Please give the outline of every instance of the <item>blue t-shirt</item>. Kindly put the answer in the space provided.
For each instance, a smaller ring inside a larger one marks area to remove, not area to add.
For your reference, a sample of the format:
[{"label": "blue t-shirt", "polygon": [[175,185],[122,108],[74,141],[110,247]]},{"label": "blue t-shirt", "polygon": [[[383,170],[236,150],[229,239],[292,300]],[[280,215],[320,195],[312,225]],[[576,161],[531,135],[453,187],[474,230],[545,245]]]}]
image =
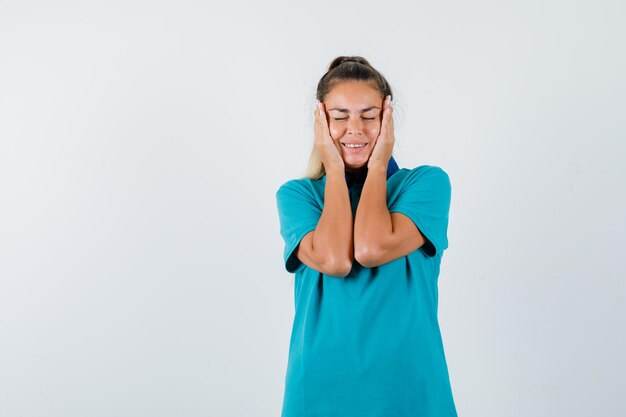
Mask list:
[{"label": "blue t-shirt", "polygon": [[[425,244],[408,255],[373,268],[363,267],[355,260],[351,271],[346,278],[329,276],[307,266],[298,259],[294,252],[304,235],[315,229],[323,208],[326,175],[314,181],[307,178],[290,180],[280,186],[276,194],[281,234],[284,240],[284,264],[287,271],[295,274],[295,311],[290,344],[281,417],[457,417],[438,321],[438,279],[443,251],[448,247],[447,231],[451,192],[451,185],[447,173],[437,166],[422,165],[412,169],[389,169],[387,173],[387,204],[390,212],[401,212],[411,219],[427,239]],[[355,214],[364,181],[348,181],[352,209]]]}]

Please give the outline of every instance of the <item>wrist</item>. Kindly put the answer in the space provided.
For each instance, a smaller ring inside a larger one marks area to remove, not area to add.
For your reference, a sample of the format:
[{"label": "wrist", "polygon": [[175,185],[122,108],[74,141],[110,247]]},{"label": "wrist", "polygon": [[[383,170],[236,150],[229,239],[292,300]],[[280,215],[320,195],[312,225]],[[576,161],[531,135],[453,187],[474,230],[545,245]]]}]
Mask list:
[{"label": "wrist", "polygon": [[325,167],[325,172],[327,176],[332,176],[345,177],[345,169],[343,166],[338,165],[334,166],[331,166],[326,169]]},{"label": "wrist", "polygon": [[368,163],[368,172],[384,172],[386,175],[387,169],[387,165],[383,164],[381,161],[372,161]]}]

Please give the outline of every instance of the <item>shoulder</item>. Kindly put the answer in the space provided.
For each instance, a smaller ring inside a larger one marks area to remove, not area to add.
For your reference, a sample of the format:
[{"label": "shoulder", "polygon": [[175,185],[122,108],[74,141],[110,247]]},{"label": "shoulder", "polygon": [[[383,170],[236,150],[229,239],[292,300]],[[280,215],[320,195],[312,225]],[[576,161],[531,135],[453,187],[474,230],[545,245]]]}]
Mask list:
[{"label": "shoulder", "polygon": [[276,192],[277,195],[283,193],[291,191],[299,191],[306,190],[310,185],[311,180],[307,178],[299,178],[295,179],[291,179],[281,184],[278,188]]},{"label": "shoulder", "polygon": [[441,167],[434,165],[422,165],[412,168],[405,168],[402,170],[406,170],[405,177],[406,182],[410,184],[417,183],[426,183],[433,182],[442,185],[450,186],[450,178],[447,172]]},{"label": "shoulder", "polygon": [[294,198],[298,199],[303,198],[307,198],[314,201],[316,195],[324,188],[321,180],[312,180],[308,178],[299,178],[286,181],[279,186],[275,194],[277,199],[285,199]]},{"label": "shoulder", "polygon": [[442,168],[438,166],[434,165],[421,165],[416,167],[408,169],[408,175],[415,176],[443,176],[448,177],[447,172]]}]

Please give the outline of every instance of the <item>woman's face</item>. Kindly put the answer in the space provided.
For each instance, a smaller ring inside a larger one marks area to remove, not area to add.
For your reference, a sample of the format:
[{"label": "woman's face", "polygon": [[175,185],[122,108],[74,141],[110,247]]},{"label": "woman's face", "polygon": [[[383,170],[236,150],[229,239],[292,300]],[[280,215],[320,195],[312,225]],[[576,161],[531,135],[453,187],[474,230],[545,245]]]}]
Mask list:
[{"label": "woman's face", "polygon": [[[381,112],[383,99],[377,89],[368,83],[360,81],[345,81],[335,85],[326,96],[324,102],[328,117],[330,134],[333,139],[340,142],[341,155],[346,167],[354,169],[365,166],[372,152],[375,141],[379,135],[381,124]],[[357,148],[348,148],[346,144],[364,145]]]}]

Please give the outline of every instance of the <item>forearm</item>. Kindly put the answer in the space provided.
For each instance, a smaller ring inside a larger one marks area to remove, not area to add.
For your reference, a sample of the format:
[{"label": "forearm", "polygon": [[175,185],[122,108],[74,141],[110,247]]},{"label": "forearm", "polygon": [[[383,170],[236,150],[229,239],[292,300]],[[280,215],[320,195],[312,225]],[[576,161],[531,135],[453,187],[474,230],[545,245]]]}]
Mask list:
[{"label": "forearm", "polygon": [[341,169],[332,169],[326,172],[326,177],[324,201],[324,207],[316,228],[313,241],[313,248],[315,252],[321,254],[320,258],[325,260],[326,265],[333,269],[349,269],[353,259],[353,218],[349,195],[343,168]]},{"label": "forearm", "polygon": [[354,228],[354,240],[355,256],[357,260],[362,259],[371,259],[376,257],[379,250],[385,246],[385,241],[393,232],[391,217],[387,205],[387,185],[386,173],[387,169],[385,166],[377,164],[368,168],[368,173],[361,194],[355,217]]}]

